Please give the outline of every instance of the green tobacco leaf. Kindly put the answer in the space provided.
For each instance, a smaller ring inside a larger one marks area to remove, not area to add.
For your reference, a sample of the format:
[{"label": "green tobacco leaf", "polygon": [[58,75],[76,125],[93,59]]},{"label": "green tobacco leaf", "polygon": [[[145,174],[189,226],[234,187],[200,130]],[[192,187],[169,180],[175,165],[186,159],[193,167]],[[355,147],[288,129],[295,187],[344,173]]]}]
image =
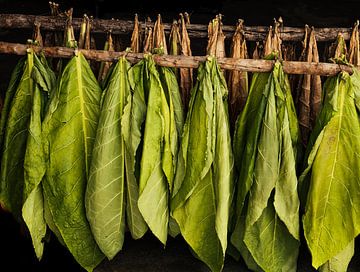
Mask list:
[{"label": "green tobacco leaf", "polygon": [[[307,169],[309,178],[309,186],[306,205],[303,220],[305,237],[311,252],[313,266],[317,268],[333,258],[346,248],[360,232],[359,212],[356,208],[360,203],[360,187],[359,182],[360,160],[357,151],[360,147],[360,128],[359,119],[355,103],[356,85],[352,83],[353,79],[346,73],[342,73],[335,77],[328,79],[329,83],[324,86],[326,94],[323,108],[319,118],[319,123],[326,124],[322,129],[313,150],[316,150],[316,155],[309,156]],[[307,176],[305,171],[302,176]],[[359,76],[354,73],[354,77]]]},{"label": "green tobacco leaf", "polygon": [[8,87],[5,94],[5,98],[3,106],[1,113],[0,126],[0,139],[1,157],[3,150],[3,140],[8,119],[8,113],[9,113],[12,101],[22,76],[24,70],[24,66],[26,59],[27,58],[22,58],[16,65],[11,75]]},{"label": "green tobacco leaf", "polygon": [[[269,198],[269,205],[264,210],[261,216],[251,227],[245,226],[244,241],[247,247],[255,261],[264,271],[289,271],[296,272],[297,260],[299,244],[299,241],[289,234],[289,232],[286,226],[277,215],[272,202],[274,198]],[[256,271],[262,271],[261,269]]]},{"label": "green tobacco leaf", "polygon": [[180,139],[184,121],[182,104],[179,86],[175,75],[172,69],[167,67],[158,67],[159,76],[164,92],[166,99],[167,105],[169,109],[168,132],[165,136],[164,141],[163,162],[162,164],[163,170],[167,178],[169,185],[170,193],[172,192],[173,186],[173,182],[176,170],[178,149],[179,145],[179,139]]},{"label": "green tobacco leaf", "polygon": [[22,215],[31,235],[37,257],[41,260],[44,246],[43,241],[46,234],[46,224],[44,216],[44,210],[43,191],[41,183],[46,170],[46,162],[42,142],[42,121],[44,117],[44,109],[46,108],[47,98],[53,90],[55,86],[55,76],[46,63],[46,58],[38,59],[35,54],[33,60],[34,66],[32,70],[33,86],[33,102],[31,111],[29,127],[28,128],[29,132],[27,140],[26,150],[24,160],[24,188],[23,197],[24,201],[22,211]]},{"label": "green tobacco leaf", "polygon": [[231,237],[231,242],[241,253],[248,266],[257,271],[296,271],[299,242],[299,201],[297,193],[296,161],[298,134],[298,126],[293,109],[293,104],[286,76],[284,74],[280,63],[276,63],[271,74],[255,75],[244,111],[240,114],[235,132],[234,147],[235,156],[239,158],[237,167],[240,171],[238,182],[237,209],[236,213],[237,221]]},{"label": "green tobacco leaf", "polygon": [[92,157],[92,161],[89,173],[89,178],[87,186],[85,202],[87,215],[95,240],[104,254],[111,260],[121,249],[124,241],[125,223],[125,153],[126,151],[121,129],[121,121],[127,98],[130,94],[130,87],[127,74],[129,65],[125,58],[120,58],[113,71],[107,86],[101,111]]},{"label": "green tobacco leaf", "polygon": [[[1,195],[4,206],[12,212],[18,220],[24,219],[30,233],[37,258],[41,259],[44,247],[43,240],[46,233],[46,225],[44,217],[43,199],[42,188],[40,184],[45,172],[45,164],[44,155],[42,147],[42,130],[41,125],[48,94],[52,89],[55,82],[55,77],[52,71],[48,67],[44,58],[41,60],[30,50],[27,55],[25,66],[21,60],[14,72],[5,103],[4,117],[8,111],[7,121],[2,120],[2,127],[4,138],[4,147],[1,165]],[[23,73],[20,81],[16,80],[22,68]]]},{"label": "green tobacco leaf", "polygon": [[172,167],[169,160],[163,164],[164,157],[171,152],[169,142],[164,139],[169,134],[170,124],[170,114],[164,91],[161,84],[158,72],[156,69],[154,60],[150,56],[146,58],[146,66],[145,83],[148,90],[148,100],[143,141],[143,147],[141,159],[141,167],[139,183],[139,198],[138,203],[139,209],[149,227],[156,237],[164,244],[166,244],[168,230],[169,212],[168,208],[169,188],[167,178],[162,168],[168,169]]},{"label": "green tobacco leaf", "polygon": [[127,182],[126,191],[126,211],[127,225],[134,239],[139,239],[145,234],[148,228],[138,208],[139,188],[138,184],[139,174],[137,170],[140,168],[140,160],[138,155],[141,153],[141,138],[143,131],[143,126],[146,116],[146,97],[143,83],[144,71],[146,67],[144,59],[138,63],[129,70],[128,74],[131,87],[134,91],[133,95],[129,94],[127,98],[127,104],[126,104],[121,122],[122,129],[122,133],[127,151],[125,152],[126,168],[126,178]]},{"label": "green tobacco leaf", "polygon": [[218,67],[215,59],[211,58],[199,67],[197,84],[192,91],[189,109],[183,132],[171,205],[172,215],[179,225],[182,235],[194,252],[197,257],[208,265],[212,271],[221,271],[223,266],[225,253],[227,245],[227,235],[230,205],[233,194],[232,178],[233,160],[230,141],[229,124],[226,102],[227,93],[226,84],[222,74]]},{"label": "green tobacco leaf", "polygon": [[324,102],[326,99],[327,103],[323,103],[322,108],[316,121],[315,125],[309,138],[309,141],[306,149],[304,163],[303,167],[303,171],[299,178],[299,194],[301,202],[302,209],[303,211],[305,206],[308,190],[309,190],[311,174],[311,169],[320,144],[322,140],[324,130],[322,129],[326,126],[333,116],[335,114],[337,106],[333,99],[337,94],[335,95],[333,86],[337,83],[337,77],[329,77],[324,84]]},{"label": "green tobacco leaf", "polygon": [[349,243],[349,244],[345,249],[332,258],[319,268],[319,272],[344,272],[348,271],[348,266],[354,254],[355,248],[355,242],[353,241]]},{"label": "green tobacco leaf", "polygon": [[54,224],[58,229],[68,249],[80,265],[89,271],[93,270],[101,261],[104,257],[97,245],[92,235],[89,224],[86,218],[84,200],[87,181],[92,154],[93,145],[99,118],[100,110],[99,106],[101,95],[101,90],[86,60],[81,53],[79,53],[69,61],[62,74],[56,94],[52,100],[44,124],[44,133],[46,137],[47,171],[43,186],[45,195]]},{"label": "green tobacco leaf", "polygon": [[[173,189],[173,185],[177,162],[178,150],[184,121],[183,110],[179,86],[173,69],[166,67],[160,67],[158,69],[160,79],[166,98],[167,104],[169,108],[169,116],[168,133],[164,135],[164,146],[162,166],[168,181],[170,193],[171,194]],[[180,233],[180,230],[176,222],[173,218],[169,218],[169,234],[174,237]]]},{"label": "green tobacco leaf", "polygon": [[[263,95],[264,87],[267,83],[270,76],[270,73],[256,73],[253,77],[248,98],[243,111],[239,116],[236,123],[235,129],[233,146],[235,162],[239,162],[235,164],[235,165],[239,174],[237,185],[236,208],[236,221],[232,236],[236,235],[237,232],[241,232],[241,224],[240,220],[246,197],[252,185],[253,181],[252,175],[254,170],[256,154],[256,145],[259,138],[262,119],[266,106],[266,101]],[[231,240],[232,244],[240,250],[241,242],[237,239],[232,237]]]},{"label": "green tobacco leaf", "polygon": [[[28,133],[28,129],[32,107],[33,80],[31,78],[31,73],[33,66],[33,53],[29,53],[25,63],[23,67],[21,79],[16,86],[14,85],[9,87],[9,102],[5,101],[4,111],[8,111],[7,119],[4,124],[3,147],[1,165],[1,201],[5,208],[11,212],[19,220],[21,220],[21,211],[23,203],[23,199],[24,173],[23,169]],[[14,91],[13,95],[10,94]]]}]

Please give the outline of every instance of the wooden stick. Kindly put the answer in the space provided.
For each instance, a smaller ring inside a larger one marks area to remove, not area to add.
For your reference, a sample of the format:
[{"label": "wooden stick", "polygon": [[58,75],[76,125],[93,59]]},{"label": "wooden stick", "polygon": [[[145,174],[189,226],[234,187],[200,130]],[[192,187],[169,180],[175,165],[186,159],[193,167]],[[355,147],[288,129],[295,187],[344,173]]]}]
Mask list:
[{"label": "wooden stick", "polygon": [[[314,63],[291,61],[283,61],[283,68],[285,73],[290,74],[304,74],[333,75],[343,71],[352,73],[352,68],[348,66],[328,63]],[[43,52],[46,57],[70,58],[75,55],[75,50],[70,48],[62,47],[47,47],[31,46],[23,44],[0,42],[0,54],[6,54],[25,55],[29,47],[33,48],[35,52]],[[222,69],[256,72],[267,72],[272,70],[275,61],[265,60],[245,59],[223,58],[218,58],[218,62]],[[157,64],[161,66],[172,67],[193,68],[197,68],[200,62],[206,61],[207,56],[190,56],[154,55],[154,59]],[[125,56],[131,63],[135,63],[139,61],[144,57],[143,53],[118,52],[98,50],[90,50],[78,49],[85,57],[85,58],[98,61],[114,61],[125,55]]]},{"label": "wooden stick", "polygon": [[[41,16],[17,14],[0,14],[0,28],[7,29],[32,29],[35,22],[41,23],[41,28],[44,30],[60,30],[64,29],[66,18],[57,16]],[[115,20],[93,19],[92,32],[97,33],[106,33],[111,29],[113,34],[125,34],[133,32],[133,21],[129,20]],[[350,39],[351,32],[351,28],[316,28],[316,41],[331,41],[336,39],[339,32],[343,34],[345,39],[346,40]],[[244,34],[247,41],[255,41],[264,40],[269,29],[268,27],[262,26],[244,26]],[[282,27],[280,33],[281,39],[284,41],[301,41],[304,36],[304,28],[286,27]],[[190,24],[187,28],[190,37],[197,38],[207,38],[207,25],[195,24]],[[223,30],[226,37],[232,37],[236,27],[234,26],[223,26]],[[81,25],[82,19],[80,18],[73,18],[72,22],[75,30],[79,30]],[[172,25],[168,23],[164,23],[164,28],[167,33],[169,33]],[[146,23],[141,23],[141,28],[144,29]]]}]

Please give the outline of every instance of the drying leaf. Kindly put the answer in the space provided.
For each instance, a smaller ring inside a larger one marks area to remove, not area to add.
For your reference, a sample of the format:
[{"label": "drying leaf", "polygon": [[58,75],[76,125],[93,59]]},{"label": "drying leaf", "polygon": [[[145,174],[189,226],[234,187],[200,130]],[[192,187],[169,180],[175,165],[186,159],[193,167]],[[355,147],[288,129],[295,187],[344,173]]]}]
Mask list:
[{"label": "drying leaf", "polygon": [[[242,110],[245,104],[248,93],[248,76],[247,72],[231,70],[229,73],[228,81],[229,95],[229,103],[230,109],[229,113],[230,117],[230,122],[233,128],[235,124],[236,119],[238,115]],[[237,27],[232,40],[231,52],[230,58],[243,59],[248,57],[247,52],[246,42],[243,33],[243,20],[239,20]]]},{"label": "drying leaf", "polygon": [[67,64],[61,76],[57,92],[52,100],[43,126],[45,138],[45,149],[47,157],[47,167],[46,178],[43,182],[45,197],[54,223],[61,235],[68,249],[80,265],[89,271],[93,270],[104,258],[93,237],[86,217],[84,201],[86,187],[92,155],[93,145],[99,118],[101,90],[92,72],[88,63],[79,51]]},{"label": "drying leaf", "polygon": [[221,19],[222,19],[221,13],[220,15],[216,15],[216,18],[210,21],[208,27],[208,37],[207,54],[211,56],[221,57],[225,57],[225,35],[223,34],[222,27],[222,23]]},{"label": "drying leaf", "polygon": [[[101,62],[100,65],[98,77],[98,81],[102,86],[106,85],[103,83],[107,81],[105,79],[109,72],[112,62]],[[104,50],[107,51],[114,52],[114,46],[112,36],[110,31],[108,34],[107,40],[105,43]]]},{"label": "drying leaf", "polygon": [[0,130],[0,139],[1,157],[4,149],[3,147],[4,141],[3,142],[6,126],[7,128],[8,116],[8,115],[11,109],[11,105],[13,98],[15,94],[20,81],[21,81],[22,75],[24,70],[24,66],[26,62],[26,58],[21,58],[17,64],[12,72],[7,90],[6,90],[4,103],[1,111]]},{"label": "drying leaf", "polygon": [[273,29],[271,25],[269,28],[269,31],[265,40],[264,49],[264,57],[268,56],[269,55],[273,52],[273,44],[272,46],[273,38]]},{"label": "drying leaf", "polygon": [[216,18],[210,21],[208,27],[208,42],[206,51],[208,55],[212,56],[216,56],[217,46],[218,35],[219,29],[219,20],[217,16]]},{"label": "drying leaf", "polygon": [[[181,53],[181,40],[178,23],[176,20],[173,20],[173,21],[169,37],[170,51],[170,55],[180,55]],[[179,68],[173,67],[172,69],[176,75],[177,78],[179,78]]]},{"label": "drying leaf", "polygon": [[277,58],[282,59],[282,53],[281,46],[282,42],[280,38],[279,32],[279,28],[281,24],[281,22],[276,20],[274,20],[274,27],[270,26],[269,31],[265,40],[264,50],[264,54],[263,57],[266,58],[270,56],[271,55],[275,55]]},{"label": "drying leaf", "polygon": [[[308,25],[305,25],[305,31],[304,38],[302,42],[302,51],[298,61],[300,61],[304,62],[306,59],[306,55],[308,48],[308,42],[310,29]],[[299,76],[299,81],[297,82],[296,93],[294,100],[296,106],[299,107],[299,99],[302,92],[302,86],[304,75],[302,74],[300,75]]]},{"label": "drying leaf", "polygon": [[157,20],[154,25],[153,34],[153,43],[154,49],[161,49],[162,53],[166,55],[168,54],[166,42],[166,39],[164,29],[161,18],[161,17],[160,13],[157,18]]},{"label": "drying leaf", "polygon": [[[41,259],[44,247],[44,239],[46,232],[46,225],[43,213],[43,197],[41,183],[42,178],[45,172],[45,162],[41,138],[42,131],[41,126],[48,95],[55,83],[55,76],[46,63],[45,57],[41,56],[41,60],[34,54],[33,50],[29,49],[27,55],[26,62],[20,61],[13,74],[6,98],[3,113],[3,118],[1,122],[2,128],[2,151],[0,188],[2,205],[8,210],[19,220],[24,220],[30,233],[37,258]],[[21,72],[22,74],[21,79],[19,79]]]},{"label": "drying leaf", "polygon": [[170,55],[179,55],[181,52],[181,40],[178,23],[176,20],[173,20],[173,21],[169,37],[170,43]]},{"label": "drying leaf", "polygon": [[350,40],[349,57],[349,63],[355,65],[353,66],[357,66],[360,64],[359,41],[359,31],[358,29],[359,25],[359,21],[357,21],[354,25],[354,26]]},{"label": "drying leaf", "polygon": [[134,29],[132,33],[131,40],[131,51],[134,53],[139,53],[140,51],[140,38],[139,25],[138,16],[139,15],[135,14],[134,25]]},{"label": "drying leaf", "polygon": [[94,237],[102,252],[111,260],[122,248],[124,240],[125,226],[125,188],[129,186],[125,182],[126,166],[128,162],[126,159],[128,156],[123,137],[121,124],[124,108],[131,91],[127,74],[130,65],[123,56],[118,62],[114,68],[106,89],[103,104],[100,115],[94,146],[86,191],[85,204],[87,217]]},{"label": "drying leaf", "polygon": [[338,75],[329,78],[324,85],[325,98],[319,117],[309,142],[306,158],[306,167],[300,178],[302,193],[302,198],[307,195],[306,200],[305,214],[303,218],[304,232],[306,240],[312,256],[312,263],[315,268],[325,264],[329,261],[346,268],[350,259],[348,255],[353,250],[350,244],[360,232],[359,211],[356,207],[360,205],[360,194],[359,177],[360,161],[357,152],[360,147],[360,126],[357,105],[358,95],[360,88],[360,76],[358,71],[354,70],[353,76],[349,76],[346,72],[342,72]]},{"label": "drying leaf", "polygon": [[[145,33],[144,44],[144,48],[143,52],[146,53],[151,53],[154,47],[153,42],[153,31],[152,27],[148,26],[145,26]],[[147,20],[148,23],[151,23],[151,21],[149,17]]]},{"label": "drying leaf", "polygon": [[[319,75],[314,75],[306,74],[301,76],[298,87],[298,102],[299,118],[299,122],[301,129],[302,143],[305,148],[306,146],[311,132],[313,127],[314,127],[316,118],[320,109],[321,104],[322,92],[321,79]],[[315,31],[313,27],[310,32],[310,29],[306,24],[305,29],[305,36],[303,43],[303,51],[299,61],[312,62],[319,62],[319,58],[315,35]]]},{"label": "drying leaf", "polygon": [[217,33],[216,51],[215,56],[221,58],[222,58],[226,57],[225,52],[225,36],[222,29],[222,17],[220,13],[217,17],[219,24],[218,35]]},{"label": "drying leaf", "polygon": [[134,91],[133,95],[128,96],[121,123],[122,129],[122,134],[124,138],[125,144],[127,150],[126,155],[126,179],[127,183],[126,206],[126,212],[127,224],[133,238],[138,239],[142,237],[147,231],[147,226],[138,208],[139,188],[138,182],[140,174],[140,164],[143,141],[142,137],[143,135],[144,123],[146,118],[148,91],[148,89],[145,89],[144,79],[146,72],[146,64],[143,59],[129,70],[129,79],[131,87]]},{"label": "drying leaf", "polygon": [[236,206],[236,224],[231,237],[231,242],[241,253],[248,266],[257,271],[296,271],[296,265],[299,243],[299,201],[297,193],[296,162],[299,132],[288,80],[279,62],[275,63],[274,70],[270,73],[258,73],[254,75],[247,102],[237,121],[234,139],[234,151],[236,166],[239,173]]},{"label": "drying leaf", "polygon": [[143,216],[149,227],[156,237],[164,244],[166,244],[168,228],[169,214],[168,206],[169,188],[172,189],[172,180],[174,173],[174,166],[171,159],[172,153],[170,134],[171,129],[176,129],[172,120],[170,111],[170,107],[167,102],[166,95],[160,80],[158,71],[156,69],[154,60],[150,57],[146,58],[147,71],[146,86],[149,88],[148,93],[148,100],[144,134],[144,141],[141,161],[141,165],[139,185],[139,198],[138,202],[139,208]]},{"label": "drying leaf", "polygon": [[85,14],[84,14],[82,22],[80,28],[80,30],[78,42],[78,46],[80,49],[84,49],[85,47],[86,32],[87,26],[87,22],[89,19],[87,15]]},{"label": "drying leaf", "polygon": [[[321,79],[320,75],[311,75],[311,108],[310,119],[312,127],[316,126],[315,125],[316,119],[319,113],[321,107],[322,95],[322,86]],[[319,61],[319,56],[316,39],[315,36],[315,31],[313,27],[310,35],[313,39],[313,55],[312,62],[318,63]]]},{"label": "drying leaf", "polygon": [[261,51],[259,47],[260,47],[260,46],[259,42],[256,42],[256,44],[255,48],[253,52],[252,58],[255,59],[261,59],[261,55],[262,55],[260,51]]},{"label": "drying leaf", "polygon": [[342,34],[340,32],[337,37],[337,39],[330,47],[329,51],[330,61],[341,64],[347,64],[347,50],[346,43]]},{"label": "drying leaf", "polygon": [[[184,111],[187,112],[190,97],[190,93],[193,86],[193,69],[191,68],[180,68],[180,86],[182,98],[182,102],[184,106]],[[187,30],[186,25],[190,24],[189,16],[186,12],[184,15],[180,14],[181,30],[181,55],[188,56],[192,56],[192,53],[190,45],[190,41]]]},{"label": "drying leaf", "polygon": [[142,216],[154,235],[165,245],[167,238],[169,218],[168,201],[169,193],[173,187],[173,180],[176,168],[177,154],[177,149],[183,122],[181,100],[176,78],[171,68],[162,67],[156,68],[155,63],[151,55],[145,55],[145,58],[130,70],[130,80],[134,93],[132,103],[126,106],[124,112],[123,128],[129,126],[128,130],[124,129],[124,139],[132,157],[129,169],[129,176],[134,181],[139,178],[139,195],[137,203]]},{"label": "drying leaf", "polygon": [[[304,74],[302,80],[301,90],[298,103],[299,117],[299,123],[301,131],[302,142],[305,147],[307,144],[309,135],[311,131],[310,116],[310,111],[311,89],[311,74]],[[309,37],[309,42],[306,48],[307,48],[304,59],[304,61],[308,62],[312,62],[313,58],[313,45],[315,38],[314,34],[312,31]]]},{"label": "drying leaf", "polygon": [[222,271],[227,243],[228,224],[233,191],[233,182],[232,178],[233,166],[233,160],[230,141],[229,125],[226,100],[227,92],[225,79],[214,58],[209,58],[207,62],[200,65],[198,73],[198,80],[191,94],[190,106],[184,127],[181,146],[179,152],[178,163],[171,203],[172,215],[178,224],[182,235],[194,252],[197,257],[208,265],[212,271]]}]

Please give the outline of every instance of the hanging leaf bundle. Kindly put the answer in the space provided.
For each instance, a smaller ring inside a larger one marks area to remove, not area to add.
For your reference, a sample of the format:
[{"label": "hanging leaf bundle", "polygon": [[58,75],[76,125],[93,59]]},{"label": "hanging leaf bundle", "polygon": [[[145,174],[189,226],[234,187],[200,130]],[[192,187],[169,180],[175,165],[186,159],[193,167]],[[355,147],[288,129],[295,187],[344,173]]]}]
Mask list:
[{"label": "hanging leaf bundle", "polygon": [[126,147],[124,137],[128,136],[129,124],[123,121],[124,111],[125,106],[131,101],[131,94],[130,83],[128,77],[129,64],[123,56],[115,66],[109,79],[107,87],[104,91],[104,96],[93,150],[85,201],[87,218],[89,221],[91,229],[95,239],[101,250],[110,260],[121,250],[124,241],[125,227],[125,214],[128,221],[128,227],[133,237],[137,239],[143,236],[147,228],[137,206],[138,194],[138,185],[135,178],[130,173],[129,168],[131,167],[133,156],[130,149]]},{"label": "hanging leaf bundle", "polygon": [[[149,26],[145,25],[144,37],[143,44],[143,52],[146,53],[152,53],[153,47],[154,49],[153,42],[153,30],[151,26]],[[151,22],[151,20],[148,16],[146,24],[147,23],[150,24]]]},{"label": "hanging leaf bundle", "polygon": [[[183,121],[181,99],[176,77],[172,69],[165,67],[157,67],[151,55],[146,55],[145,59],[131,68],[131,84],[134,91],[132,102],[126,109],[128,123],[131,127],[126,143],[132,151],[133,156],[132,160],[131,175],[139,181],[139,195],[137,203],[142,216],[152,232],[165,245],[168,233],[169,218],[168,199],[171,191],[176,168],[177,152]],[[144,51],[153,50],[160,53],[166,53],[165,32],[159,15],[155,25],[153,35],[150,28],[146,38]],[[153,44],[158,47],[152,49]]]},{"label": "hanging leaf bundle", "polygon": [[[42,259],[44,247],[44,239],[47,229],[44,217],[44,207],[42,181],[46,168],[42,142],[42,124],[47,106],[48,98],[53,90],[55,83],[55,76],[47,64],[45,57],[41,55],[37,56],[30,47],[25,58],[20,60],[12,74],[9,86],[7,90],[1,117],[0,143],[1,149],[0,198],[1,206],[12,213],[19,222],[25,222],[30,234],[37,258]],[[40,25],[36,25],[35,36],[35,43],[41,45]]]},{"label": "hanging leaf bundle", "polygon": [[[303,145],[306,147],[310,133],[315,123],[316,118],[320,109],[321,103],[321,93],[322,89],[321,84],[321,79],[319,75],[313,75],[307,74],[302,76],[299,82],[298,87],[298,101],[299,123],[301,130],[301,136]],[[303,61],[310,62],[319,62],[319,56],[315,36],[315,31],[312,27],[311,31],[307,25],[305,28],[305,37],[303,43],[303,49],[302,56],[299,58]]]},{"label": "hanging leaf bundle", "polygon": [[[57,235],[58,239],[64,243],[79,264],[90,272],[101,262],[104,257],[93,237],[85,212],[85,192],[88,181],[93,148],[100,112],[101,89],[87,61],[81,53],[77,52],[75,56],[68,62],[61,75],[56,92],[52,98],[43,125],[44,142],[47,164],[46,176],[43,183],[46,204],[48,208],[48,223],[53,232]],[[68,44],[74,44],[73,29],[69,26]]]},{"label": "hanging leaf bundle", "polygon": [[359,29],[358,31],[359,25],[359,21],[357,21],[354,25],[350,41],[349,52],[349,63],[355,66],[358,66],[360,63],[360,57],[359,53],[360,51],[359,46],[360,48],[359,37]]},{"label": "hanging leaf bundle", "polygon": [[208,265],[212,271],[221,271],[224,261],[225,253],[227,246],[227,234],[230,209],[233,193],[233,159],[231,147],[226,97],[227,93],[226,82],[214,58],[210,58],[199,67],[196,85],[192,91],[188,113],[183,132],[182,141],[179,153],[177,169],[171,203],[172,215],[178,224],[182,235],[197,257]]},{"label": "hanging leaf bundle", "polygon": [[[360,74],[356,69],[351,76],[344,71],[327,79],[324,85],[324,98],[323,105],[310,138],[305,158],[305,169],[299,180],[302,200],[305,210],[303,218],[304,234],[312,256],[312,266],[321,271],[346,271],[349,263],[354,253],[354,240],[360,231],[358,208],[360,203],[359,171],[360,161],[357,152],[360,147],[360,140],[358,136],[360,131],[359,112]],[[345,62],[345,43],[342,36],[338,36],[335,60],[341,63]],[[350,48],[353,55],[359,54],[353,51],[357,47],[351,44]],[[357,25],[355,26],[352,38],[356,37]]]},{"label": "hanging leaf bundle", "polygon": [[[98,81],[103,87],[105,86],[107,82],[107,77],[110,70],[111,72],[111,68],[112,62],[101,62],[100,65],[98,76]],[[112,36],[110,31],[107,36],[107,39],[104,46],[104,50],[106,51],[113,52],[114,50],[114,45]]]},{"label": "hanging leaf bundle", "polygon": [[[231,242],[241,254],[250,269],[256,271],[296,271],[299,243],[299,201],[297,193],[296,160],[299,135],[298,125],[288,80],[283,71],[280,63],[276,62],[272,72],[254,74],[248,98],[244,109],[237,121],[234,137],[234,152],[236,167],[238,171],[235,225],[231,237]],[[273,47],[266,44],[266,52],[276,52],[277,46],[280,42],[272,42]],[[276,40],[276,35],[268,34]]]},{"label": "hanging leaf bundle", "polygon": [[164,32],[164,27],[162,23],[161,15],[159,13],[156,21],[154,25],[152,38],[153,40],[152,44],[154,49],[160,50],[161,53],[165,55],[167,55],[168,54],[166,40]]},{"label": "hanging leaf bundle", "polygon": [[136,14],[135,13],[134,26],[134,27],[131,38],[131,45],[130,47],[132,52],[137,53],[141,52],[140,51],[141,40],[140,39],[140,28],[138,19],[138,15]]},{"label": "hanging leaf bundle", "polygon": [[208,55],[213,56],[215,56],[221,58],[225,57],[225,36],[222,30],[222,15],[220,14],[215,16],[217,17],[216,18],[210,21],[208,27],[208,43],[207,48],[206,50]]},{"label": "hanging leaf bundle", "polygon": [[[189,14],[185,13],[184,15],[180,13],[179,25],[177,21],[173,21],[173,24],[170,35],[170,55],[176,55],[191,56],[192,54],[190,46],[190,41],[187,30],[186,26],[190,24]],[[179,78],[181,94],[182,98],[182,102],[184,106],[184,111],[187,112],[190,94],[193,84],[193,68],[174,68],[176,74]]]},{"label": "hanging leaf bundle", "polygon": [[172,190],[174,176],[176,168],[176,163],[178,143],[182,126],[182,110],[180,94],[175,75],[171,69],[163,67],[158,70],[151,56],[147,55],[143,60],[131,68],[130,73],[132,73],[131,85],[134,91],[132,102],[125,110],[128,117],[122,122],[127,122],[131,127],[129,134],[125,139],[126,144],[132,151],[132,158],[131,175],[135,175],[139,181],[139,191],[138,206],[142,216],[152,232],[164,245],[167,239],[169,218],[168,202],[169,194]]},{"label": "hanging leaf bundle", "polygon": [[[247,72],[231,70],[229,73],[228,81],[229,93],[229,112],[231,124],[233,127],[235,124],[235,122],[238,115],[242,110],[245,104],[248,93],[248,76]],[[243,32],[243,20],[239,20],[235,33],[232,40],[231,51],[231,58],[239,59],[243,59],[248,58],[248,56],[245,38]]]}]

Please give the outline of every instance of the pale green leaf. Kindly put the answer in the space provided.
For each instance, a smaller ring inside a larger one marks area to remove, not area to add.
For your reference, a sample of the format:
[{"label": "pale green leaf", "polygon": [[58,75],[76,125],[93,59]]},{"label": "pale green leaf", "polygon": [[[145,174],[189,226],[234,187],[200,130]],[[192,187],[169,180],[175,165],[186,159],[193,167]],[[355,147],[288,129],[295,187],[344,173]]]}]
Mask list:
[{"label": "pale green leaf", "polygon": [[319,272],[344,272],[348,271],[348,266],[354,254],[355,248],[355,242],[351,241],[347,247],[342,251],[332,258],[319,268]]},{"label": "pale green leaf", "polygon": [[164,139],[166,134],[168,135],[170,115],[164,91],[161,84],[158,72],[156,69],[154,60],[150,56],[145,59],[147,67],[145,78],[145,83],[148,90],[148,99],[145,124],[141,162],[141,166],[139,184],[139,196],[138,203],[139,209],[144,219],[155,236],[164,244],[166,244],[168,230],[169,212],[168,208],[169,188],[167,179],[163,169],[163,157],[167,152],[171,157],[171,153],[169,142]]},{"label": "pale green leaf", "polygon": [[126,104],[121,122],[122,129],[122,133],[127,151],[125,154],[126,174],[127,185],[126,188],[126,211],[127,225],[134,239],[139,239],[145,234],[148,228],[139,210],[138,205],[139,189],[138,185],[139,173],[136,169],[139,169],[140,161],[139,157],[141,148],[141,138],[143,131],[143,125],[146,115],[146,109],[145,92],[143,84],[143,74],[145,67],[144,61],[141,61],[131,68],[128,72],[129,79],[131,87],[134,91],[133,95],[129,94],[127,98],[127,104]]},{"label": "pale green leaf", "polygon": [[305,237],[312,255],[313,266],[317,268],[325,263],[345,249],[360,232],[359,210],[355,207],[360,206],[360,184],[359,179],[360,163],[358,151],[360,147],[360,125],[355,103],[354,95],[355,91],[353,86],[351,77],[346,73],[341,73],[337,76],[329,79],[329,83],[324,86],[326,95],[322,111],[328,111],[321,114],[319,118],[324,118],[322,123],[328,123],[323,128],[321,143],[318,143],[316,155],[313,160],[306,205],[303,220]]},{"label": "pale green leaf", "polygon": [[46,139],[45,145],[46,155],[48,153],[46,178],[43,182],[44,191],[54,223],[58,229],[68,249],[80,265],[89,271],[93,270],[101,261],[104,257],[97,245],[92,235],[89,224],[86,218],[84,200],[87,181],[92,154],[93,145],[99,118],[100,110],[99,106],[101,95],[101,90],[86,60],[80,52],[71,59],[63,70],[57,91],[49,107],[48,114],[44,122]]},{"label": "pale green leaf", "polygon": [[232,175],[233,161],[230,140],[228,115],[226,103],[227,89],[222,73],[218,67],[215,59],[211,58],[199,67],[197,83],[192,91],[189,109],[183,132],[177,167],[171,204],[172,215],[179,225],[182,235],[197,257],[208,265],[212,271],[221,271],[223,266],[225,253],[227,245],[227,236],[230,206],[233,194]]},{"label": "pale green leaf", "polygon": [[296,160],[298,135],[299,131],[292,100],[287,79],[282,70],[281,65],[277,61],[271,74],[255,74],[244,111],[240,114],[236,129],[234,143],[234,151],[237,158],[237,168],[240,172],[238,182],[236,224],[231,237],[232,244],[240,251],[249,267],[257,271],[296,271],[299,242],[299,201],[297,193]]},{"label": "pale green leaf", "polygon": [[124,240],[125,224],[125,146],[121,129],[121,121],[127,98],[130,93],[130,87],[127,74],[128,64],[125,58],[120,58],[113,70],[107,85],[100,115],[94,146],[85,199],[86,212],[94,238],[102,251],[111,260],[122,248]]}]

